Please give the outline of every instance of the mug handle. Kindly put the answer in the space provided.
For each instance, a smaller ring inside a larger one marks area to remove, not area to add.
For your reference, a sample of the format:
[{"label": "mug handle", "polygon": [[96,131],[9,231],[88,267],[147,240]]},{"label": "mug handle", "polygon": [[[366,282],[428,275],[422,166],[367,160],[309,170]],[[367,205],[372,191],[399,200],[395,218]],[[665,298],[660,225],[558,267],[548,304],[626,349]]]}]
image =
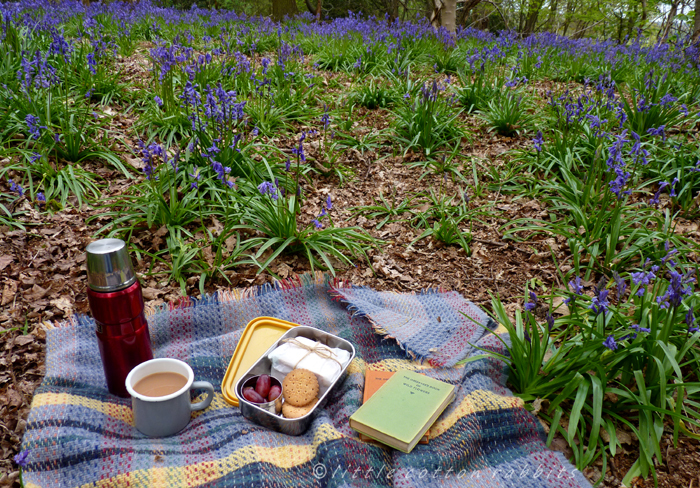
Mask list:
[{"label": "mug handle", "polygon": [[211,403],[213,399],[214,393],[214,389],[212,384],[208,382],[204,381],[196,381],[191,384],[190,390],[199,389],[206,390],[208,394],[206,399],[198,403],[190,404],[191,411],[195,411],[202,410],[206,409]]}]

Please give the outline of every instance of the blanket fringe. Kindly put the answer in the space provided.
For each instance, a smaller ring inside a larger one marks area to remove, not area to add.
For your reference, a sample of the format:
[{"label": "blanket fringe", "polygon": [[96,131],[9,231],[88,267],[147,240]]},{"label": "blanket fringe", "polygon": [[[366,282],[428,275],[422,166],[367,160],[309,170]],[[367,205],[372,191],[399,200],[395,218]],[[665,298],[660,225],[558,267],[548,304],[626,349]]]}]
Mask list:
[{"label": "blanket fringe", "polygon": [[[248,287],[243,287],[220,291],[204,295],[199,298],[191,297],[181,297],[175,300],[154,306],[146,304],[144,312],[147,318],[160,313],[202,306],[215,302],[234,302],[253,297],[258,297],[274,291],[290,290],[307,286],[322,285],[336,285],[341,283],[338,279],[320,271],[298,275],[293,275],[285,279],[276,279],[269,283]],[[65,320],[58,322],[44,321],[39,324],[46,331],[56,328],[66,327],[78,325],[77,315],[71,315]]]},{"label": "blanket fringe", "polygon": [[[287,278],[281,279],[275,279],[271,282],[250,287],[243,287],[219,291],[199,297],[181,297],[173,301],[153,306],[146,304],[144,314],[148,317],[161,313],[207,305],[214,302],[237,302],[248,298],[261,296],[271,292],[283,290],[291,290],[307,286],[325,285],[329,287],[331,297],[346,304],[347,308],[354,315],[365,316],[342,298],[341,288],[368,288],[364,286],[357,286],[321,271],[317,271],[300,275],[295,274]],[[47,331],[52,329],[79,325],[82,320],[75,318],[83,316],[72,315],[60,322],[44,321],[40,323],[40,327]],[[440,286],[417,291],[403,292],[403,294],[422,295],[445,293],[447,291]],[[367,318],[377,333],[386,337],[393,339],[385,329],[375,323],[371,318]],[[426,358],[405,347],[397,341],[400,346],[413,360],[422,361]],[[391,291],[391,293],[399,294],[399,292]]]}]

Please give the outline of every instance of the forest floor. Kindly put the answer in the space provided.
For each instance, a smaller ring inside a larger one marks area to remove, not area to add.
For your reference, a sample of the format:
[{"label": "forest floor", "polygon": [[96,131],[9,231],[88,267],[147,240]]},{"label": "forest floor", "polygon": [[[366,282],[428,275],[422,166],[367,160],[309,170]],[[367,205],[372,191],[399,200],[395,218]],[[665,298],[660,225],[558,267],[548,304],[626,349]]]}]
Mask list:
[{"label": "forest floor", "polygon": [[[537,237],[522,243],[503,240],[502,226],[517,218],[536,218],[546,215],[545,206],[536,200],[518,199],[482,188],[474,195],[472,177],[469,208],[484,210],[472,222],[471,256],[457,246],[446,246],[428,237],[408,246],[421,233],[409,224],[410,212],[376,229],[383,218],[358,214],[352,207],[372,205],[380,196],[397,203],[429,189],[447,195],[458,195],[465,185],[405,164],[420,159],[417,154],[394,156],[390,147],[363,154],[348,150],[343,164],[351,174],[341,183],[336,175],[314,174],[304,187],[308,200],[300,219],[306,223],[316,216],[329,193],[333,196],[333,221],[340,226],[357,225],[385,243],[369,253],[369,262],[357,261],[355,267],[337,267],[337,277],[355,285],[404,292],[440,287],[458,292],[476,304],[490,310],[490,294],[499,295],[510,313],[522,306],[525,283],[547,290],[552,286],[563,288],[556,268],[566,272],[570,256],[565,242],[552,237]],[[12,460],[19,450],[33,396],[45,373],[45,330],[42,324],[47,321],[63,321],[73,314],[89,314],[86,292],[85,248],[105,221],[98,206],[68,207],[55,213],[38,213],[27,201],[18,201],[17,208],[26,212],[20,219],[26,225],[27,231],[0,229],[0,387],[0,486],[19,486],[17,466]],[[700,441],[682,436],[674,447],[671,428],[662,438],[662,459],[657,467],[658,486],[665,488],[700,488]],[[475,132],[474,142],[464,147],[462,153],[502,165],[507,151],[530,144],[529,138],[510,138],[488,133],[476,117],[464,116],[464,123]],[[133,260],[141,281],[147,305],[154,306],[178,299],[182,295],[179,285],[162,281],[162,275],[149,274],[150,261]],[[617,487],[636,457],[638,440],[629,432],[619,432],[623,447],[610,459],[600,487]],[[260,285],[274,279],[272,275],[249,265],[226,274],[230,283],[222,279],[206,283],[207,294],[222,289]],[[131,183],[116,172],[95,163],[87,167],[105,179],[103,202],[127,190]],[[282,278],[311,271],[307,260],[302,256],[280,255],[269,271]],[[154,251],[164,247],[164,229],[153,229],[133,236],[131,241],[141,249]],[[387,129],[389,117],[381,109],[370,113],[359,113],[365,126],[356,128],[358,133]],[[586,469],[585,475],[594,482],[601,477],[602,463]],[[187,295],[199,296],[198,275],[187,281]],[[572,455],[563,438],[555,438],[551,447]],[[636,479],[633,487],[653,487],[653,480]],[[130,122],[127,115],[121,119],[125,138],[129,138]],[[292,147],[297,139],[275,141],[281,146]],[[471,175],[471,166],[461,168],[463,175]],[[315,149],[313,140],[307,150],[312,157]],[[156,264],[152,272],[165,271]],[[213,229],[222,224],[209,222]],[[545,308],[536,311],[544,317]]]}]

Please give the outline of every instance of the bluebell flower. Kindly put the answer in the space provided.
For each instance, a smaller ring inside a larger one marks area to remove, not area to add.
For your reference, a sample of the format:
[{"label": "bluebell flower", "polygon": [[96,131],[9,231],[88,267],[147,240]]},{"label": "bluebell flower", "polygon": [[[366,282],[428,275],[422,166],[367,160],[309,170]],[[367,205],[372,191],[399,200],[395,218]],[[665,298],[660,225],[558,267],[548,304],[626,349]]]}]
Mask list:
[{"label": "bluebell flower", "polygon": [[602,313],[604,314],[608,311],[609,303],[608,298],[609,290],[604,289],[599,291],[597,295],[593,297],[591,304],[589,307],[597,316]]},{"label": "bluebell flower", "polygon": [[301,162],[305,162],[306,158],[304,152],[303,143],[307,135],[308,134],[304,131],[301,135],[299,140],[299,144],[298,147],[292,148],[291,152],[298,157]]},{"label": "bluebell flower", "polygon": [[162,159],[166,159],[167,155],[161,146],[155,143],[151,143],[148,147],[143,142],[139,140],[138,144],[142,154],[142,160],[144,163],[143,171],[149,181],[154,176],[155,172],[155,168],[157,164],[154,158],[158,156]]},{"label": "bluebell flower", "polygon": [[665,241],[664,245],[665,251],[668,253],[661,259],[661,263],[664,264],[668,263],[671,266],[675,268],[676,264],[672,259],[672,257],[677,254],[678,254],[678,250],[676,249],[671,249],[669,241]]},{"label": "bluebell flower", "polygon": [[541,131],[538,131],[536,136],[533,140],[533,143],[534,147],[538,153],[542,151],[544,140],[543,141],[543,136]]},{"label": "bluebell flower", "polygon": [[694,311],[692,306],[691,304],[688,311],[685,316],[685,321],[688,327],[689,332],[696,332],[700,329],[698,327],[694,326],[695,322]]},{"label": "bluebell flower", "polygon": [[24,196],[24,191],[22,187],[14,182],[12,179],[7,179],[10,184],[10,191],[15,192],[21,197]]},{"label": "bluebell flower", "polygon": [[674,177],[674,178],[670,185],[670,190],[669,195],[670,197],[674,197],[677,196],[675,188],[676,183],[680,182],[678,181],[680,180],[676,177]]},{"label": "bluebell flower", "polygon": [[638,333],[647,333],[652,332],[650,328],[641,327],[641,326],[637,324],[634,324],[630,326],[630,328],[636,331],[633,335],[632,340],[633,340],[637,337]]},{"label": "bluebell flower", "polygon": [[198,187],[198,182],[201,178],[200,169],[197,167],[195,167],[193,173],[189,173],[189,177],[190,175],[194,180],[191,184],[191,189],[197,189]]},{"label": "bluebell flower", "polygon": [[651,332],[651,329],[649,328],[642,327],[638,324],[633,324],[633,325],[629,327],[637,331],[638,332],[648,333]]},{"label": "bluebell flower", "polygon": [[97,64],[95,58],[94,53],[88,53],[86,57],[89,70],[90,71],[92,75],[96,75],[96,69],[95,69]]},{"label": "bluebell flower", "polygon": [[40,205],[45,203],[47,201],[43,192],[38,192],[36,198]]},{"label": "bluebell flower", "polygon": [[269,194],[272,199],[276,201],[278,198],[278,193],[276,188],[273,183],[265,181],[258,186],[258,189],[261,195]]},{"label": "bluebell flower", "polygon": [[[619,129],[623,129],[624,124],[628,119],[627,113],[626,113],[624,109],[624,105],[621,103],[617,106],[616,112],[616,116],[619,122]],[[634,136],[634,131],[633,134]]]},{"label": "bluebell flower", "polygon": [[692,290],[690,283],[696,282],[695,281],[692,270],[683,275],[674,269],[669,270],[670,277],[669,284],[664,295],[657,297],[657,302],[662,310],[671,307],[679,307],[685,295],[692,295]]},{"label": "bluebell flower", "polygon": [[637,105],[637,111],[640,113],[644,113],[646,112],[654,106],[654,104],[649,102],[643,94],[640,98],[639,102]]},{"label": "bluebell flower", "polygon": [[326,104],[324,104],[324,112],[321,118],[321,121],[324,127],[324,130],[328,128],[330,124],[330,116],[328,110],[328,108]]},{"label": "bluebell flower", "polygon": [[330,193],[327,197],[326,202],[326,208],[329,210],[333,209],[332,208],[332,201]]},{"label": "bluebell flower", "polygon": [[154,98],[154,100],[158,106],[158,107],[162,107],[163,105],[163,100],[157,95],[155,95]]},{"label": "bluebell flower", "polygon": [[659,203],[659,198],[661,193],[663,189],[669,186],[669,182],[665,181],[661,182],[657,191],[654,195],[649,201],[649,205],[655,205]]},{"label": "bluebell flower", "polygon": [[616,283],[616,292],[618,304],[624,296],[627,286],[625,280],[615,271],[613,274],[613,278]]},{"label": "bluebell flower", "polygon": [[30,451],[24,450],[13,457],[15,463],[22,468],[26,468],[28,464],[28,460],[27,459],[29,452]]},{"label": "bluebell flower", "polygon": [[656,277],[654,271],[645,272],[645,271],[631,273],[631,278],[633,283],[640,286],[636,293],[637,296],[643,296],[646,290],[646,286],[648,286]]},{"label": "bluebell flower", "polygon": [[630,151],[630,155],[631,155],[635,162],[641,162],[641,164],[646,165],[648,164],[647,155],[648,157],[648,151],[641,146],[641,138],[636,132],[632,131],[631,134],[635,141]]},{"label": "bluebell flower", "polygon": [[599,129],[603,126],[602,125],[608,122],[607,118],[602,120],[599,117],[594,115],[589,114],[585,116],[589,120],[591,129]]},{"label": "bluebell flower", "polygon": [[323,224],[317,219],[313,219],[312,222],[317,229],[319,229],[323,227]]},{"label": "bluebell flower", "polygon": [[662,137],[662,141],[665,142],[666,141],[665,126],[666,125],[662,125],[657,128],[651,128],[647,130],[647,133],[653,136],[660,136]]},{"label": "bluebell flower", "polygon": [[538,300],[537,294],[530,290],[529,295],[530,301],[526,301],[524,305],[525,310],[529,311],[533,311],[536,307]]},{"label": "bluebell flower", "polygon": [[613,351],[615,351],[618,347],[618,345],[615,340],[613,335],[609,335],[603,342],[603,345],[607,348]]},{"label": "bluebell flower", "polygon": [[569,281],[568,285],[571,289],[575,296],[568,297],[570,298],[565,299],[563,303],[568,306],[573,302],[575,302],[576,296],[581,296],[583,293],[583,288],[581,283],[581,279],[578,275],[574,281]]},{"label": "bluebell flower", "polygon": [[225,176],[225,169],[221,163],[215,160],[211,162],[212,167],[217,174],[217,178],[222,181],[224,180]]},{"label": "bluebell flower", "polygon": [[573,293],[579,296],[583,295],[583,289],[580,276],[577,276],[574,281],[571,281],[568,283],[571,288]]},{"label": "bluebell flower", "polygon": [[47,129],[47,126],[40,125],[40,118],[32,114],[27,114],[25,118],[26,123],[30,134],[30,139],[37,139],[40,137],[41,133],[40,134],[41,129]]},{"label": "bluebell flower", "polygon": [[629,172],[624,170],[622,165],[619,165],[614,168],[614,170],[616,177],[609,182],[609,186],[612,193],[616,195],[618,199],[622,198],[622,195],[627,195],[632,192],[629,190],[623,191],[623,189],[626,185],[631,175]]},{"label": "bluebell flower", "polygon": [[554,326],[555,319],[554,318],[551,313],[551,312],[548,311],[545,317],[548,327],[548,332],[551,332]]},{"label": "bluebell flower", "polygon": [[609,157],[606,162],[608,169],[612,171],[615,167],[625,165],[624,159],[622,157],[622,149],[627,142],[630,142],[630,140],[626,138],[628,130],[626,129],[620,134],[615,136],[615,139],[611,147],[608,148]]},{"label": "bluebell flower", "polygon": [[67,41],[63,35],[63,33],[59,33],[55,28],[51,28],[52,41],[49,47],[49,54],[58,54],[62,55],[65,62],[69,65],[70,59],[70,54],[73,50],[72,45]]},{"label": "bluebell flower", "polygon": [[669,93],[668,93],[662,97],[659,103],[660,107],[664,107],[673,103],[678,100],[678,98]]},{"label": "bluebell flower", "polygon": [[221,149],[217,147],[217,142],[220,142],[216,139],[215,138],[212,142],[212,146],[206,149],[206,152],[211,155],[213,154],[217,154],[221,152]]}]

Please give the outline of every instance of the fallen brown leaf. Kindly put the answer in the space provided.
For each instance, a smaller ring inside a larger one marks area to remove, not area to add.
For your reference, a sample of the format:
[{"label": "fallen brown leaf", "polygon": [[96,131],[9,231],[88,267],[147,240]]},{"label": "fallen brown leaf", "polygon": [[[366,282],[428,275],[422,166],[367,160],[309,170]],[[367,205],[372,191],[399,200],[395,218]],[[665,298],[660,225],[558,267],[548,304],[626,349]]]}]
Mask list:
[{"label": "fallen brown leaf", "polygon": [[12,280],[8,280],[3,289],[2,298],[0,302],[0,305],[3,306],[7,305],[13,301],[17,293],[18,285],[16,281]]},{"label": "fallen brown leaf", "polygon": [[25,294],[24,298],[29,302],[35,302],[39,300],[48,294],[48,290],[43,288],[35,283],[30,291]]},{"label": "fallen brown leaf", "polygon": [[66,296],[61,296],[60,298],[56,299],[50,301],[50,304],[54,306],[66,314],[69,314],[72,310],[72,306],[73,300],[72,300]]},{"label": "fallen brown leaf", "polygon": [[35,341],[37,339],[32,335],[22,335],[16,337],[14,343],[15,346],[21,347],[31,343]]},{"label": "fallen brown leaf", "polygon": [[553,313],[558,315],[565,316],[570,315],[570,311],[568,307],[564,302],[565,298],[560,296],[558,296],[553,299],[552,303],[552,307]]},{"label": "fallen brown leaf", "polygon": [[146,288],[142,288],[142,293],[143,297],[147,300],[154,300],[156,299],[161,295],[165,293],[165,291],[163,290],[158,289],[150,287],[144,287]]},{"label": "fallen brown leaf", "polygon": [[14,260],[14,256],[10,254],[7,254],[0,256],[0,272]]}]

